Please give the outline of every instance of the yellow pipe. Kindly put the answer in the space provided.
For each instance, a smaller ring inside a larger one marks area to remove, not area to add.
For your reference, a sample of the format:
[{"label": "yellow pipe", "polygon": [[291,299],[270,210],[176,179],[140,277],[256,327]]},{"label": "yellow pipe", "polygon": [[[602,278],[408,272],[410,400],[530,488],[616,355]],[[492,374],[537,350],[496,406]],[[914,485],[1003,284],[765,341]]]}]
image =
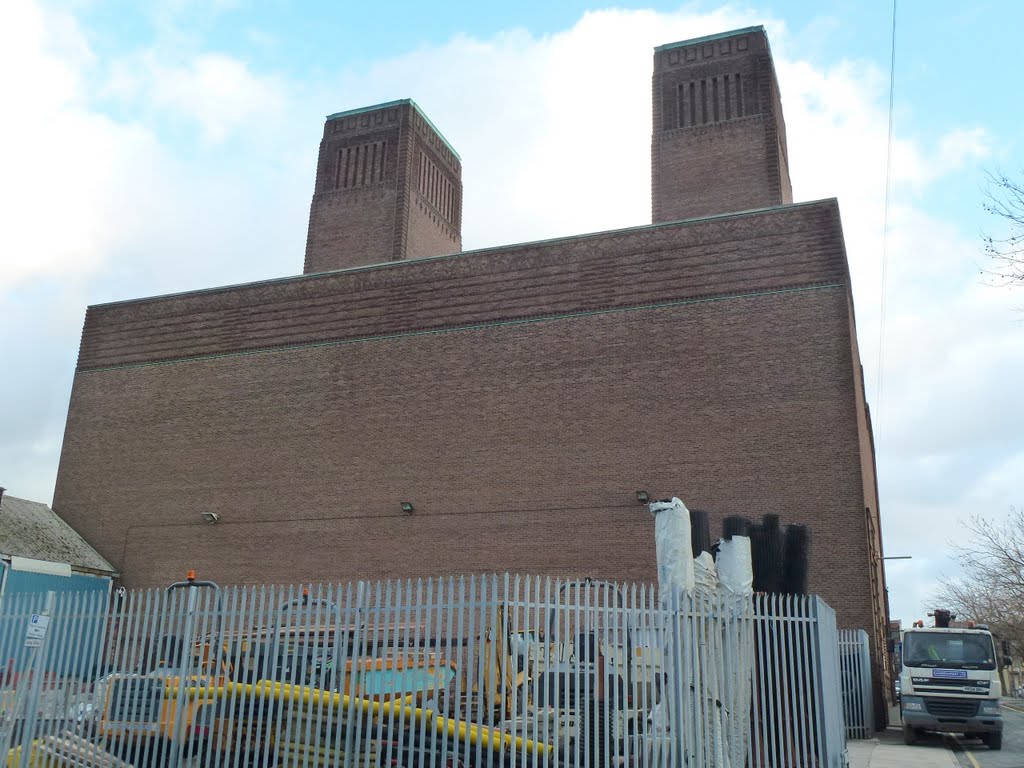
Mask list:
[{"label": "yellow pipe", "polygon": [[[189,698],[213,699],[240,696],[283,700],[307,706],[312,703],[328,707],[334,711],[356,707],[361,714],[370,714],[374,717],[388,716],[394,714],[409,717],[416,722],[429,724],[438,734],[468,742],[474,746],[478,744],[500,754],[513,749],[518,753],[525,750],[533,756],[552,754],[553,746],[505,732],[437,714],[432,710],[407,705],[410,698],[380,701],[302,686],[264,680],[253,684],[228,682],[221,686],[185,688]],[[173,697],[177,694],[177,688],[165,688],[166,695]]]},{"label": "yellow pipe", "polygon": [[[7,759],[7,768],[15,768],[20,762],[22,746],[20,746],[9,749]],[[30,761],[34,758],[35,748],[36,742],[32,742],[31,748],[32,750],[32,754]]]}]

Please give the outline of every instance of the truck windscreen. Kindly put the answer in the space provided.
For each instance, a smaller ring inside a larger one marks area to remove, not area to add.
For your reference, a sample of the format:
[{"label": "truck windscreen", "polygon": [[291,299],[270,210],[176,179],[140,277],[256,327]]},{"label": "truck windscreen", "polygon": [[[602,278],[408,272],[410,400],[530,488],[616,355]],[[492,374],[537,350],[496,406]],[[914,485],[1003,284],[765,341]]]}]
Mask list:
[{"label": "truck windscreen", "polygon": [[990,635],[984,634],[909,632],[903,638],[903,662],[906,667],[940,667],[966,669],[991,670],[996,668],[993,642]]}]

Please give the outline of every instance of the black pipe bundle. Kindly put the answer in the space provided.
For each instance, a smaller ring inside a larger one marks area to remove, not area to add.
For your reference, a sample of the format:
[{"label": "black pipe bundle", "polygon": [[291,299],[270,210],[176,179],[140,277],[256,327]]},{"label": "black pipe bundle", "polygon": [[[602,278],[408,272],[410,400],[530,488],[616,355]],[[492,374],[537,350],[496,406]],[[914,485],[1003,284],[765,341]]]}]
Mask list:
[{"label": "black pipe bundle", "polygon": [[764,515],[760,525],[752,526],[752,550],[754,577],[754,591],[776,593],[781,590],[784,552],[784,541],[778,515]]},{"label": "black pipe bundle", "polygon": [[783,570],[781,592],[788,594],[799,595],[806,594],[808,589],[810,535],[807,526],[793,524],[786,526],[783,561]]},{"label": "black pipe bundle", "polygon": [[[810,534],[807,526],[791,524],[782,529],[779,514],[765,514],[759,525],[740,515],[727,516],[723,521],[722,528],[723,539],[738,535],[748,536],[751,540],[751,547],[754,591],[767,593],[806,594],[808,589]],[[691,525],[695,532],[694,518],[691,513]],[[697,551],[695,542],[694,546],[695,556]]]},{"label": "black pipe bundle", "polygon": [[728,541],[734,536],[750,536],[751,521],[741,516],[733,515],[724,518],[722,528],[723,538]]},{"label": "black pipe bundle", "polygon": [[696,559],[703,551],[711,552],[711,537],[710,520],[708,512],[694,509],[690,510],[691,540],[692,556]]}]

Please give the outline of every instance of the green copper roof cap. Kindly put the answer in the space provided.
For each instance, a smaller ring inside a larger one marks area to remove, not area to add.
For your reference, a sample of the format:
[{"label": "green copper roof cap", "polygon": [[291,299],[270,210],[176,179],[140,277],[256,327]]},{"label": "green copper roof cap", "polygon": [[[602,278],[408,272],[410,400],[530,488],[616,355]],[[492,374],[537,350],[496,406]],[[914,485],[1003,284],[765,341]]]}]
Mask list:
[{"label": "green copper roof cap", "polygon": [[365,113],[378,111],[389,108],[410,105],[419,115],[432,129],[457,159],[461,162],[461,158],[459,154],[415,101],[411,99],[402,99],[348,110],[328,115],[325,119],[328,121]]},{"label": "green copper roof cap", "polygon": [[659,52],[671,49],[718,40],[740,35],[759,32],[764,33],[765,31],[763,25],[758,25],[730,31],[699,37],[662,45],[655,48],[655,52]]}]

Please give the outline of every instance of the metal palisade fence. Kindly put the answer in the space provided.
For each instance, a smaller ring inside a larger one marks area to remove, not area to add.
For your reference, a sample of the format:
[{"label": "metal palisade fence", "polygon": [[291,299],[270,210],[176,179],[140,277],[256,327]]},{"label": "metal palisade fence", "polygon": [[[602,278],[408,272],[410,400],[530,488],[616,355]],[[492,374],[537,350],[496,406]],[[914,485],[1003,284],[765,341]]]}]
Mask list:
[{"label": "metal palisade fence", "polygon": [[190,579],[163,590],[132,591],[107,598],[80,593],[8,596],[0,606],[0,742],[9,766],[302,766],[716,766],[842,766],[846,762],[834,613],[818,598],[739,597],[715,591],[677,594],[663,601],[650,586],[506,575],[325,585],[230,587]]},{"label": "metal palisade fence", "polygon": [[760,768],[818,767],[843,768],[846,764],[846,740],[840,691],[839,638],[834,610],[818,596],[773,595],[759,594],[754,596],[755,612],[755,658],[750,765]]},{"label": "metal palisade fence", "polygon": [[842,698],[847,739],[866,739],[871,737],[874,729],[874,714],[869,636],[865,630],[841,630],[839,634],[839,649],[842,683]]}]

